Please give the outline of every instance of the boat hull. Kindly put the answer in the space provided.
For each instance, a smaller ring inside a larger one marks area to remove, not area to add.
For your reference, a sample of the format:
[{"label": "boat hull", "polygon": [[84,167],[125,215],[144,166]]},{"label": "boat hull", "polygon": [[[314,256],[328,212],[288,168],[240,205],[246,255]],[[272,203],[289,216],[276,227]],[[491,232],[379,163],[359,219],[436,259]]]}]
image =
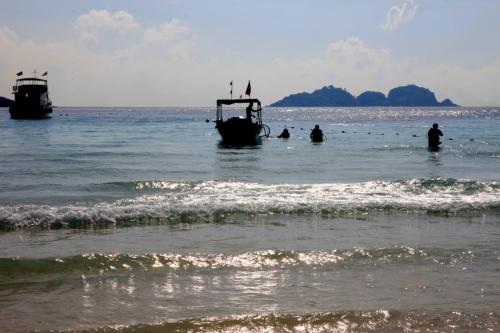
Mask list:
[{"label": "boat hull", "polygon": [[263,126],[256,123],[249,122],[245,119],[237,118],[232,118],[226,121],[219,121],[215,124],[218,131],[222,138],[222,142],[226,144],[259,144],[261,141],[260,136]]},{"label": "boat hull", "polygon": [[13,104],[9,109],[11,119],[46,119],[51,117],[52,113],[52,107],[42,107],[34,108],[20,107]]}]

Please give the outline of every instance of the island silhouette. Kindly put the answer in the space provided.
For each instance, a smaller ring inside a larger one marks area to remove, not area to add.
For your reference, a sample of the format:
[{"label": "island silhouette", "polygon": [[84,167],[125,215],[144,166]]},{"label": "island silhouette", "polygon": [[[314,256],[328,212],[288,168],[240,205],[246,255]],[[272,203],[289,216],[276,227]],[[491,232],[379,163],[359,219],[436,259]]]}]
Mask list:
[{"label": "island silhouette", "polygon": [[[459,106],[448,98],[440,102],[436,98],[434,92],[430,91],[429,89],[412,84],[408,85],[402,86],[391,89],[386,97],[382,92],[370,91],[366,91],[356,97],[345,89],[335,87],[331,85],[316,90],[311,93],[303,92],[289,95],[269,105],[272,107],[370,107],[383,106],[406,107],[455,107]],[[9,107],[14,101],[0,96],[0,107]]]},{"label": "island silhouette", "polygon": [[440,103],[436,98],[434,93],[428,89],[410,83],[409,85],[397,87],[390,90],[387,96],[380,92],[372,91],[367,91],[355,97],[345,89],[332,86],[326,86],[311,93],[303,92],[289,95],[280,100],[273,103],[269,106],[276,107],[330,107],[334,106],[343,107],[358,107],[381,106],[408,107],[434,107],[438,106],[453,107],[459,106],[447,98]]},{"label": "island silhouette", "polygon": [[10,107],[12,105],[13,101],[14,100],[7,99],[9,98],[1,97],[0,95],[0,107]]}]

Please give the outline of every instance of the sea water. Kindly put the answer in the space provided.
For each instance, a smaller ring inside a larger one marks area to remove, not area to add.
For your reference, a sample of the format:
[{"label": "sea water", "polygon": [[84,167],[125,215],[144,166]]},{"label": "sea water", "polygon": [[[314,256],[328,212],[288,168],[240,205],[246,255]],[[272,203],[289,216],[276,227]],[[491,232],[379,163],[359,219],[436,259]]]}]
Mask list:
[{"label": "sea water", "polygon": [[[215,108],[60,108],[55,109],[52,119],[38,121],[10,120],[6,109],[0,109],[0,332],[50,331],[113,332],[356,332],[379,331],[440,332],[500,331],[500,108],[264,108],[263,117],[272,134],[258,146],[233,147],[222,145],[214,126]],[[435,121],[444,133],[440,151],[426,150],[426,133]],[[310,143],[309,132],[318,123],[328,140],[320,144]],[[289,140],[275,138],[286,126],[292,135]],[[244,109],[229,109],[228,116],[244,113]]]}]

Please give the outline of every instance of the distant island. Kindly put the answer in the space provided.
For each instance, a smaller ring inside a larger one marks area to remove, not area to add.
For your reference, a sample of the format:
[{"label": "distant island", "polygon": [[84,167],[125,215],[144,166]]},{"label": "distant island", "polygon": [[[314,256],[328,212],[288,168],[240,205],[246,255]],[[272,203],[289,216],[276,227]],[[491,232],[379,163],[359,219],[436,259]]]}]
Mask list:
[{"label": "distant island", "polygon": [[447,98],[440,103],[436,98],[434,93],[428,89],[411,84],[411,85],[397,87],[390,90],[387,96],[380,92],[371,91],[367,91],[355,97],[345,89],[335,87],[330,85],[314,91],[310,93],[305,92],[293,94],[271,104],[272,107],[329,107],[333,106],[346,107],[392,106],[397,107],[428,107],[439,106],[454,107],[459,106]]},{"label": "distant island", "polygon": [[1,97],[0,95],[0,107],[10,107],[10,106],[13,102],[13,101],[7,98]]}]

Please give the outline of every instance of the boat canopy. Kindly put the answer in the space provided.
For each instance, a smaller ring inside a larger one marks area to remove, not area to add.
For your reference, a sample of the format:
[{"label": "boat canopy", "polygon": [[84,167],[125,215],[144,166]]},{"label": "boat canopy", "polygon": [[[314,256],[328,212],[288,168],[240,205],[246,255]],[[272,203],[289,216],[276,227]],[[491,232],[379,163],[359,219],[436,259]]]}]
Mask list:
[{"label": "boat canopy", "polygon": [[257,99],[218,99],[217,102],[217,106],[227,105],[238,104],[246,104],[255,103],[260,106],[261,104],[261,102]]}]

